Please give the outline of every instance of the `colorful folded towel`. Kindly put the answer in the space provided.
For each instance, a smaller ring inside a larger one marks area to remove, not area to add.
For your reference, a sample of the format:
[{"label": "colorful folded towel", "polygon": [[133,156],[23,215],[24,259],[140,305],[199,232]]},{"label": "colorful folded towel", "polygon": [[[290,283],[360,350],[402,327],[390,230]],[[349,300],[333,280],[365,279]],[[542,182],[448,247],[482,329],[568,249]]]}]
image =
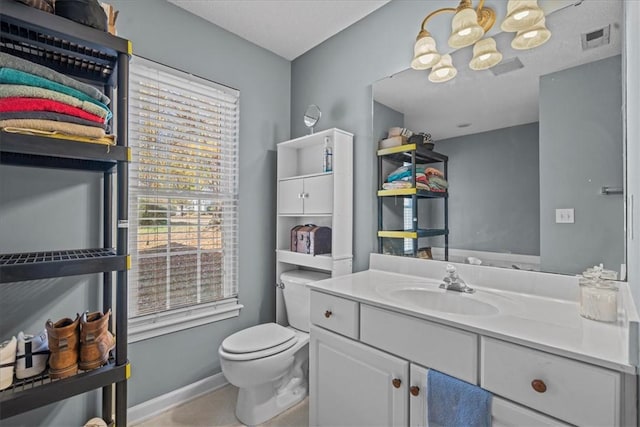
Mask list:
[{"label": "colorful folded towel", "polygon": [[36,119],[51,120],[77,124],[105,129],[105,125],[92,121],[83,119],[76,116],[60,113],[48,111],[20,111],[16,112],[0,112],[0,120],[21,119]]},{"label": "colorful folded towel", "polygon": [[33,86],[4,84],[0,86],[0,98],[18,97],[31,98],[41,98],[55,100],[84,110],[107,120],[111,118],[112,114],[110,110],[101,107],[96,104],[86,101],[81,100],[72,96],[55,91]]},{"label": "colorful folded towel", "polygon": [[76,89],[45,78],[14,69],[5,67],[0,69],[0,83],[6,84],[25,85],[39,87],[63,93],[85,101],[93,103],[105,109],[109,109],[106,105],[86,94]]},{"label": "colorful folded towel", "polygon": [[0,98],[0,112],[40,111],[48,111],[71,115],[77,117],[104,125],[105,121],[104,119],[79,108],[57,101],[41,98],[23,98],[14,97],[10,98]]},{"label": "colorful folded towel", "polygon": [[[387,178],[387,182],[391,182],[402,179],[402,178],[411,176],[411,166],[402,166],[391,172]],[[425,165],[416,165],[416,173],[425,173],[425,169],[426,169]]]},{"label": "colorful folded towel", "polygon": [[95,138],[104,138],[106,135],[104,130],[100,128],[50,120],[30,119],[12,119],[8,120],[0,120],[0,128],[18,128],[57,132],[68,135],[74,135]]},{"label": "colorful folded towel", "polygon": [[49,68],[18,57],[5,53],[0,53],[0,67],[6,67],[21,71],[53,81],[77,90],[102,103],[107,104],[110,102],[109,98],[96,88],[65,75],[57,72]]}]

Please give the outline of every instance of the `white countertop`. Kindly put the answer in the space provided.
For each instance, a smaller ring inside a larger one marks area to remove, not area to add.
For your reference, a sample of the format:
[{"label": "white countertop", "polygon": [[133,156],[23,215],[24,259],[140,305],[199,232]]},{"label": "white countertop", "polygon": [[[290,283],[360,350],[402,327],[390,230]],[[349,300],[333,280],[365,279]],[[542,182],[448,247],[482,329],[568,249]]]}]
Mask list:
[{"label": "white countertop", "polygon": [[[446,325],[515,343],[622,372],[636,374],[636,367],[630,359],[630,344],[637,341],[630,334],[628,318],[622,312],[617,323],[607,323],[586,319],[579,315],[579,306],[577,301],[487,287],[467,282],[477,291],[472,294],[465,294],[439,289],[440,280],[421,276],[372,269],[365,271],[308,284],[312,289]],[[457,314],[423,308],[419,303],[400,302],[389,296],[389,290],[401,288],[423,288],[433,292],[446,292],[460,298],[467,298],[487,303],[497,308],[495,313],[479,315]]]}]

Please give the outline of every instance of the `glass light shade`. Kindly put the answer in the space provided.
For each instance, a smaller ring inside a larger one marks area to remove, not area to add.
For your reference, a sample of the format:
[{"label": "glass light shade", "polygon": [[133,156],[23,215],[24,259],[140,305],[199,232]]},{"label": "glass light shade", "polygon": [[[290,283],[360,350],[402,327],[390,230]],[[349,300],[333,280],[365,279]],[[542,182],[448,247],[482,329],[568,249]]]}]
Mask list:
[{"label": "glass light shade", "polygon": [[524,30],[532,26],[544,18],[544,12],[537,4],[537,0],[509,0],[507,7],[507,15],[501,25],[501,30],[508,32],[514,32]]},{"label": "glass light shade", "polygon": [[441,55],[441,58],[438,64],[434,65],[428,77],[431,82],[435,83],[439,83],[448,81],[454,78],[457,74],[457,70],[453,67],[452,62],[452,58],[449,54]]},{"label": "glass light shade", "polygon": [[478,23],[478,19],[476,11],[471,8],[465,8],[456,13],[452,21],[452,32],[448,40],[449,46],[453,48],[462,48],[471,45],[480,39],[484,34],[484,30]]},{"label": "glass light shade", "polygon": [[533,26],[525,30],[518,31],[511,44],[512,48],[519,50],[531,49],[539,46],[548,41],[551,36],[551,32],[545,27],[545,19],[543,18]]},{"label": "glass light shade", "polygon": [[497,49],[495,40],[492,38],[486,38],[479,41],[474,45],[473,52],[473,57],[469,65],[472,70],[484,70],[492,67],[498,64],[502,60],[503,56]]},{"label": "glass light shade", "polygon": [[430,68],[440,60],[440,54],[437,52],[435,40],[429,36],[418,38],[414,46],[414,57],[411,63],[411,67],[416,70],[425,70]]}]

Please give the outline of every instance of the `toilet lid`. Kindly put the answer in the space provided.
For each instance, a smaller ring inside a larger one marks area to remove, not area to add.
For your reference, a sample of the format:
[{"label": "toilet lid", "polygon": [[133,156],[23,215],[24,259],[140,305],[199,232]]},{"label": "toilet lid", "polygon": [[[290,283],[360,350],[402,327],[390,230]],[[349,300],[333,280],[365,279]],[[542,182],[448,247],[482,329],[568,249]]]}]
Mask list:
[{"label": "toilet lid", "polygon": [[282,346],[287,348],[295,343],[295,332],[289,329],[275,323],[267,323],[248,328],[233,334],[225,339],[222,343],[222,349],[226,352],[240,354],[251,353],[269,349],[279,347],[279,351],[283,351]]}]

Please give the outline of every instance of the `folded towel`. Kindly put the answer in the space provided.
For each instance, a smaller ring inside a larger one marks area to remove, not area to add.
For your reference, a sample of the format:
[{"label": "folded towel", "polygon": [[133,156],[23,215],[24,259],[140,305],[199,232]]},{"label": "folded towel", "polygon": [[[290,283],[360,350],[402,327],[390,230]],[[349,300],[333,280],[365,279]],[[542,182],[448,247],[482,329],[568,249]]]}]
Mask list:
[{"label": "folded towel", "polygon": [[46,67],[18,57],[5,53],[0,53],[0,67],[6,67],[32,74],[61,84],[77,90],[107,105],[111,101],[104,94],[94,87],[84,83]]},{"label": "folded towel", "polygon": [[43,98],[58,101],[84,110],[107,120],[111,119],[112,115],[111,110],[100,107],[96,104],[86,101],[58,92],[38,87],[23,85],[16,85],[4,84],[0,86],[0,98],[18,97],[31,98]]},{"label": "folded towel", "polygon": [[58,131],[47,131],[34,129],[30,128],[12,127],[7,126],[7,127],[2,128],[2,132],[17,134],[33,135],[55,139],[63,139],[69,141],[73,141],[87,143],[93,143],[105,145],[116,145],[116,140],[115,135],[106,135],[99,138],[65,134]]},{"label": "folded towel", "polygon": [[106,135],[104,129],[97,127],[93,127],[50,120],[30,119],[10,119],[8,120],[0,120],[0,128],[20,128],[56,132],[68,135],[74,135],[95,138],[104,138]]},{"label": "folded towel", "polygon": [[471,427],[491,427],[491,407],[492,395],[484,389],[449,376],[431,369],[427,372],[427,418],[429,426],[456,427],[460,426]]},{"label": "folded towel", "polygon": [[410,182],[400,181],[394,181],[396,182],[387,183],[383,183],[383,189],[389,190],[390,189],[395,189],[412,188],[412,184]]},{"label": "folded towel", "polygon": [[39,87],[63,93],[72,96],[81,100],[88,101],[105,109],[109,109],[105,104],[76,89],[45,78],[18,70],[4,67],[5,68],[0,68],[0,83],[6,84],[25,85]]},{"label": "folded towel", "polygon": [[22,98],[14,97],[12,98],[0,98],[0,112],[36,111],[48,111],[71,115],[103,125],[105,121],[104,119],[73,106],[56,101],[40,98]]},{"label": "folded towel", "polygon": [[429,176],[438,176],[442,178],[444,178],[444,174],[439,170],[435,168],[429,167],[428,166],[425,170],[425,174]]},{"label": "folded towel", "polygon": [[[403,166],[398,168],[389,174],[387,178],[387,182],[391,182],[402,179],[402,178],[411,176],[411,166]],[[425,173],[425,169],[426,169],[425,165],[416,165],[416,173]]]},{"label": "folded towel", "polygon": [[87,120],[74,116],[66,114],[48,111],[18,111],[16,112],[0,112],[0,120],[21,119],[36,119],[51,120],[77,124],[102,128],[105,129],[105,125],[93,121]]}]

